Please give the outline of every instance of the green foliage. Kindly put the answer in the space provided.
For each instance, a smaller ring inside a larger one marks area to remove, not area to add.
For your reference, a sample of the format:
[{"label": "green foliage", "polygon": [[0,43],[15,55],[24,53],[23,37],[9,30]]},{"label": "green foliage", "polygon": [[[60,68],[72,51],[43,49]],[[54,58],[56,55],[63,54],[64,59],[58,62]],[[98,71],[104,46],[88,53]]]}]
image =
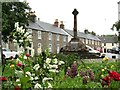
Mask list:
[{"label": "green foliage", "polygon": [[[22,53],[19,57],[19,58],[10,60],[9,62],[9,59],[6,63],[5,68],[3,72],[3,76],[7,78],[7,82],[6,80],[4,84],[3,82],[3,86],[4,90],[6,88],[16,88],[14,87],[20,85],[19,87],[23,89],[26,88],[30,88],[32,89],[37,87],[37,88],[43,88],[52,87],[49,81],[49,80],[53,80],[55,75],[59,73],[60,69],[60,66],[65,63],[64,62],[59,60],[55,57],[53,56],[52,58],[48,57],[51,55],[48,52],[48,50],[43,51],[39,56],[36,56],[32,58],[30,58],[28,54],[24,53]],[[11,85],[10,86],[10,81],[13,84]],[[41,85],[41,87],[38,87],[39,86]],[[19,82],[17,81],[18,79],[19,81]]]},{"label": "green foliage", "polygon": [[[6,84],[6,80],[4,83],[3,81],[3,87],[12,88],[17,85],[20,84],[21,84],[21,88],[29,88],[33,89],[36,83],[38,83],[43,87],[48,87],[48,82],[51,83],[52,87],[55,88],[63,88],[61,89],[68,88],[91,88],[103,88],[101,84],[101,79],[104,78],[100,76],[103,75],[104,75],[104,77],[108,74],[107,70],[115,71],[119,73],[120,73],[120,61],[114,61],[106,60],[102,62],[102,60],[100,61],[99,62],[94,60],[94,62],[89,62],[82,60],[84,61],[84,65],[80,60],[79,62],[79,58],[75,55],[67,55],[57,54],[59,55],[50,54],[48,50],[46,50],[39,55],[32,58],[30,58],[24,59],[24,55],[23,53],[21,57],[19,57],[19,59],[24,65],[24,67],[17,67],[16,64],[16,60],[8,61],[7,61],[6,65],[5,70],[2,75],[8,78],[7,82]],[[66,71],[66,67],[70,67],[74,60],[78,62],[77,66],[78,68],[78,75],[73,78],[67,76]],[[53,65],[54,62],[53,62],[57,57],[57,66],[60,60],[64,61],[65,63],[62,67],[59,68],[59,72],[49,72],[50,66],[48,70],[47,66],[48,67],[47,63],[49,63],[49,65]],[[91,69],[94,74],[95,79],[93,80],[92,81],[88,75],[89,73],[87,72],[88,79],[86,84],[83,83],[83,78],[80,74],[80,70],[84,71],[88,71],[88,69]],[[116,88],[120,87],[120,82],[112,80],[110,85],[109,87],[105,86],[108,88]],[[44,83],[43,82],[43,78],[46,78],[44,77],[49,77],[53,79],[54,80],[49,80]],[[30,73],[35,75],[36,76],[27,76],[26,78],[26,72],[30,72]],[[20,72],[17,75],[15,72],[15,70],[20,71],[24,71],[23,72],[20,76]],[[30,81],[31,77],[35,78],[37,75],[38,79],[39,80],[31,80]],[[36,68],[38,67],[34,68],[33,67],[38,64],[39,64],[40,67],[38,69]],[[20,82],[16,82],[16,79],[20,79]],[[12,65],[14,65],[14,67],[9,67]],[[50,63],[49,61],[50,59]]]},{"label": "green foliage", "polygon": [[[52,84],[54,88],[64,88],[62,89],[67,88],[99,88],[97,89],[102,88],[101,84],[101,80],[99,79],[103,78],[101,76],[102,71],[100,70],[103,69],[106,65],[108,69],[111,70],[117,71],[119,74],[120,72],[119,66],[120,67],[119,65],[120,63],[119,61],[117,62],[108,62],[108,64],[104,63],[98,62],[91,63],[85,62],[85,64],[88,68],[92,69],[92,72],[93,70],[95,76],[95,80],[93,81],[88,80],[88,83],[87,84],[83,84],[82,80],[84,79],[80,76],[79,75],[74,78],[71,78],[67,76],[64,76],[64,71],[60,72],[58,76],[57,74],[55,77],[56,78]],[[118,81],[112,81],[109,88],[116,88],[120,87],[120,82]],[[83,69],[82,70],[84,71],[88,69],[83,66],[85,65],[83,65],[80,63],[79,62],[78,69],[79,70]],[[104,74],[105,75],[108,73],[105,71]],[[115,66],[112,66],[113,65]]]},{"label": "green foliage", "polygon": [[56,57],[60,60],[64,61],[65,62],[64,69],[66,73],[67,68],[70,67],[74,60],[75,62],[78,58],[79,57],[75,54],[70,54],[66,55],[62,54],[57,54]]},{"label": "green foliage", "polygon": [[116,29],[116,31],[119,31],[120,27],[120,20],[116,22],[115,21],[115,25],[114,23],[111,29],[114,30],[114,26]]},{"label": "green foliage", "polygon": [[120,81],[115,81],[113,79],[110,85],[110,88],[120,88]]},{"label": "green foliage", "polygon": [[25,25],[28,25],[28,13],[31,9],[29,5],[27,4],[29,3],[23,2],[3,2],[2,5],[2,35],[3,35],[2,39],[7,42],[8,38],[8,36],[9,36],[11,31],[14,30],[14,26],[15,22],[20,22],[20,26],[24,26],[25,28]]}]

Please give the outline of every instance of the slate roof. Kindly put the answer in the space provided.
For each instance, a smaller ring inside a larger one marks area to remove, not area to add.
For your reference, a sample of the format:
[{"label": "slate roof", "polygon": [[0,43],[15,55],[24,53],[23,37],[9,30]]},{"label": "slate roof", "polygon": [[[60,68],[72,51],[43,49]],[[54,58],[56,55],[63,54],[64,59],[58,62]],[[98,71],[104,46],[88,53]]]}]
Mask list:
[{"label": "slate roof", "polygon": [[118,40],[117,36],[101,36],[103,37],[99,36],[99,40],[100,38],[101,42],[106,43],[116,43]]},{"label": "slate roof", "polygon": [[[78,30],[77,35],[78,37],[83,38],[94,40],[101,41],[98,37],[90,34],[86,34],[82,32],[79,32]],[[72,37],[73,35],[73,31],[71,30],[65,29],[66,33],[67,31]]]},{"label": "slate roof", "polygon": [[52,24],[40,21],[37,21],[38,24],[47,31],[50,32],[64,35],[68,35],[63,31],[65,30],[60,29],[62,28],[57,27]]},{"label": "slate roof", "polygon": [[29,26],[27,26],[27,28],[40,30],[44,31],[44,30],[40,25],[35,22],[36,23],[30,22],[29,21]]},{"label": "slate roof", "polygon": [[26,27],[28,28],[35,29],[48,32],[56,33],[57,34],[68,35],[64,30],[60,28],[55,26],[52,24],[41,21],[37,20],[39,21],[33,22],[29,22],[29,26]]}]

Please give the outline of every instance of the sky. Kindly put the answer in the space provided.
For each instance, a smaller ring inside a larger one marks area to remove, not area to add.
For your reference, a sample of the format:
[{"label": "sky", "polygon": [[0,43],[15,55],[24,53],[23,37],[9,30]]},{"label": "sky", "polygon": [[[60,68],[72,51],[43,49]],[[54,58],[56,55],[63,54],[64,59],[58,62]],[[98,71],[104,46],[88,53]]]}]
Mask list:
[{"label": "sky", "polygon": [[65,25],[65,29],[73,30],[73,25],[74,17],[72,13],[72,11],[76,8],[79,13],[77,16],[77,30],[81,32],[84,32],[85,29],[88,29],[89,32],[94,31],[97,35],[101,35],[114,34],[118,32],[114,31],[113,31],[110,29],[115,22],[118,21],[118,6],[117,2],[120,0],[26,0],[29,4],[32,9],[32,11],[35,11],[38,19],[39,17],[41,21],[53,24],[56,18],[59,22],[62,21],[63,21],[64,25]]}]

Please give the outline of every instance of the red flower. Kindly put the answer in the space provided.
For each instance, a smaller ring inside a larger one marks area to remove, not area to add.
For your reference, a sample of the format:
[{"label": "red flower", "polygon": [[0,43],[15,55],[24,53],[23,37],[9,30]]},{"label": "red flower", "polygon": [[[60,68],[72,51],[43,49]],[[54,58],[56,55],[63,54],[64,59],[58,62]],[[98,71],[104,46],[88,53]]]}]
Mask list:
[{"label": "red flower", "polygon": [[0,77],[0,81],[7,81],[7,78],[5,77]]},{"label": "red flower", "polygon": [[21,67],[22,65],[23,64],[19,63],[16,65]]},{"label": "red flower", "polygon": [[110,71],[108,72],[110,77],[116,81],[120,81],[120,74],[119,74],[115,71]]},{"label": "red flower", "polygon": [[101,80],[103,80],[109,83],[111,79],[109,76],[106,76],[106,77]]},{"label": "red flower", "polygon": [[102,79],[102,84],[101,82],[103,88],[105,86],[103,85],[108,85],[109,87],[110,83],[111,78],[112,79],[116,81],[120,81],[120,74],[119,74],[115,71],[108,71],[109,75]]},{"label": "red flower", "polygon": [[20,90],[20,87],[19,86],[15,86],[15,90]]},{"label": "red flower", "polygon": [[106,76],[106,77],[102,79],[102,84],[101,82],[102,86],[103,87],[105,86],[103,85],[108,85],[109,87],[111,78],[108,76],[110,75]]},{"label": "red flower", "polygon": [[119,74],[115,71],[108,71],[110,77],[112,78],[116,75]]},{"label": "red flower", "polygon": [[101,84],[103,88],[105,85],[109,86],[111,84],[106,82],[107,81],[102,80],[102,83]]},{"label": "red flower", "polygon": [[31,54],[26,54],[27,57],[31,56],[29,55]]}]

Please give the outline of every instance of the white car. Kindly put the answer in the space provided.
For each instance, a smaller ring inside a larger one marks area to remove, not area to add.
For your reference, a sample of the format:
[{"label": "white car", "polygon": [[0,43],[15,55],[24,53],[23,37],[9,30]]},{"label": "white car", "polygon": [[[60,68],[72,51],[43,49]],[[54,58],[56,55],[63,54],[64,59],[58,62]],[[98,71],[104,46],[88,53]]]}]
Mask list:
[{"label": "white car", "polygon": [[100,56],[101,56],[101,55],[100,51],[98,51],[87,45],[86,44],[87,50],[90,52],[88,53],[94,54]]},{"label": "white car", "polygon": [[14,51],[10,51],[10,50],[6,48],[2,48],[2,53],[4,54],[2,54],[4,58],[8,59],[9,58],[11,57],[16,58],[18,57],[19,53]]}]

